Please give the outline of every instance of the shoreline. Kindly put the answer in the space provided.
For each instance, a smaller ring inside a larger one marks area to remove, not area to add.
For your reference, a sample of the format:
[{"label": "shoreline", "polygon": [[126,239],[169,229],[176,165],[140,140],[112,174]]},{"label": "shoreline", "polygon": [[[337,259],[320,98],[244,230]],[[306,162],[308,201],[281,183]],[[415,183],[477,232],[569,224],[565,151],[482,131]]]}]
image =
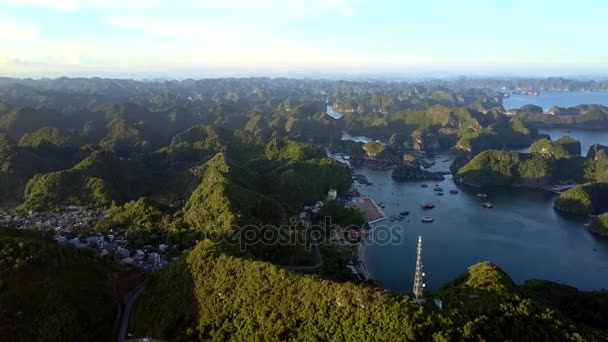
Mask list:
[{"label": "shoreline", "polygon": [[[367,196],[362,196],[354,206],[355,207],[362,212],[365,217],[368,224],[373,224],[387,219],[387,217],[383,210],[377,205],[373,199]],[[370,212],[371,210],[375,210],[375,212]],[[373,205],[373,209],[369,207]]]},{"label": "shoreline", "polygon": [[363,240],[358,244],[357,249],[357,258],[360,265],[361,265],[361,269],[362,273],[366,278],[366,280],[374,280],[369,273],[369,272],[362,257],[364,254],[364,247]]},{"label": "shoreline", "polygon": [[559,194],[572,188],[580,185],[584,185],[589,183],[579,184],[558,185],[542,186],[532,186],[521,184],[499,185],[481,185],[473,184],[454,178],[453,179],[454,183],[471,187],[480,189],[483,188],[517,188],[550,192],[555,194]]}]

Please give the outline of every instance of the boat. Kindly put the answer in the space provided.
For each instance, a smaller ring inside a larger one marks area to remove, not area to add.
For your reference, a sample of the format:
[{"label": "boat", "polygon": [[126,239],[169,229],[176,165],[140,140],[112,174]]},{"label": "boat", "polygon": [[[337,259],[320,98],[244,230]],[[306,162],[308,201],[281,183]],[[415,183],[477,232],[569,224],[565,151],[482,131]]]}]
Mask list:
[{"label": "boat", "polygon": [[487,194],[483,193],[479,193],[478,192],[477,197],[483,198],[487,198],[488,197]]},{"label": "boat", "polygon": [[443,191],[443,189],[441,187],[437,186],[434,188],[434,191]]},{"label": "boat", "polygon": [[410,214],[410,212],[408,211],[404,211],[400,212],[401,217],[402,216],[406,216]]},{"label": "boat", "polygon": [[448,193],[453,194],[458,194],[459,193],[458,190],[453,189],[448,191],[450,192]]},{"label": "boat", "polygon": [[421,205],[422,209],[433,209],[435,206],[431,203],[424,203]]},{"label": "boat", "polygon": [[424,222],[428,223],[433,222],[433,218],[429,216],[423,216],[421,219],[422,222]]},{"label": "boat", "polygon": [[440,190],[441,191],[435,191],[435,194],[439,196],[443,196],[444,194],[444,192]]},{"label": "boat", "polygon": [[486,202],[481,205],[485,208],[493,208],[493,204],[489,202]]},{"label": "boat", "polygon": [[426,184],[422,184],[421,187],[424,188],[428,188],[428,185]]}]

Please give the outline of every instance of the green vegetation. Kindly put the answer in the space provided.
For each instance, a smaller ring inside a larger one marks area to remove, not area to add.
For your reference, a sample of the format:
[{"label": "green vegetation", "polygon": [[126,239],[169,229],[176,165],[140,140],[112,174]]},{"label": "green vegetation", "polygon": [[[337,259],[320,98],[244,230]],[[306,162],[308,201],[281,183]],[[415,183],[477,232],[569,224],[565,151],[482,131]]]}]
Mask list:
[{"label": "green vegetation", "polygon": [[539,154],[547,158],[555,158],[553,159],[567,158],[573,156],[580,156],[581,151],[580,142],[568,136],[564,136],[554,142],[547,139],[541,139],[537,141],[530,147],[529,152],[533,154]]},{"label": "green vegetation", "polygon": [[494,131],[490,129],[486,129],[477,131],[464,133],[458,141],[454,147],[454,149],[467,152],[471,152],[475,153],[480,151],[484,151],[490,149],[500,147],[502,146],[498,135]]},{"label": "green vegetation", "polygon": [[52,170],[59,170],[69,168],[79,161],[85,158],[91,151],[89,146],[84,146],[82,138],[78,135],[66,130],[62,130],[54,127],[44,127],[35,132],[23,134],[19,142],[19,146],[33,152],[44,164],[47,169]]},{"label": "green vegetation", "polygon": [[567,213],[579,215],[587,215],[598,214],[608,210],[608,183],[597,183],[593,184],[583,185],[576,186],[560,194],[560,195],[556,200],[554,206],[556,210]]},{"label": "green vegetation", "polygon": [[592,160],[589,159],[584,162],[583,169],[583,178],[588,181],[593,182],[608,182],[608,160],[604,159]]},{"label": "green vegetation", "polygon": [[104,217],[95,224],[95,231],[107,233],[111,230],[124,230],[127,232],[129,244],[133,247],[142,247],[148,245],[157,245],[161,243],[180,244],[193,245],[194,236],[187,237],[189,231],[188,226],[183,223],[183,219],[180,212],[175,212],[169,208],[151,200],[145,198],[141,198],[136,201],[131,201],[126,203],[122,206],[118,206],[113,203],[106,212]]},{"label": "green vegetation", "polygon": [[108,127],[108,134],[103,138],[99,144],[102,147],[113,152],[119,156],[126,157],[134,153],[143,153],[149,151],[149,141],[145,140],[143,134],[136,128],[130,125],[124,120],[117,119],[111,122]]},{"label": "green vegetation", "polygon": [[28,183],[25,189],[24,196],[24,201],[20,208],[22,210],[33,210],[37,211],[50,210],[59,210],[62,205],[66,204],[97,207],[109,204],[116,196],[113,191],[102,179],[88,176],[77,170],[66,170],[34,176]]},{"label": "green vegetation", "polygon": [[65,148],[78,149],[81,144],[79,136],[70,132],[61,130],[54,127],[44,127],[33,133],[27,133],[20,138],[19,146],[41,149],[48,148]]},{"label": "green vegetation", "polygon": [[43,127],[52,126],[60,121],[57,113],[38,109],[23,107],[25,108],[16,108],[8,112],[0,117],[0,131],[6,131],[13,139],[18,140],[25,134],[36,131]]},{"label": "green vegetation", "polygon": [[[268,225],[282,225],[304,206],[323,199],[331,187],[344,194],[351,184],[350,168],[325,156],[324,147],[350,153],[352,159],[371,159],[403,165],[398,172],[421,171],[415,158],[400,153],[407,149],[452,149],[465,153],[454,162],[457,180],[476,185],[519,185],[541,187],[559,183],[596,182],[566,193],[556,203],[557,209],[591,214],[607,209],[604,181],[608,181],[608,163],[603,147],[595,146],[587,159],[580,156],[580,144],[569,138],[535,143],[529,155],[492,150],[528,146],[539,136],[534,125],[607,127],[607,108],[591,105],[556,111],[556,116],[544,115],[539,107],[527,106],[517,111],[517,117],[507,117],[495,90],[445,86],[457,81],[467,85],[471,80],[420,83],[327,81],[259,78],[191,80],[159,82],[98,79],[18,80],[0,77],[0,205],[27,210],[55,210],[66,204],[107,207],[106,216],[95,224],[96,231],[125,230],[132,248],[167,242],[187,248],[202,240],[191,252],[150,277],[135,316],[135,330],[140,334],[178,341],[211,340],[546,341],[597,341],[606,339],[605,293],[583,293],[549,283],[529,283],[519,288],[496,266],[486,263],[472,266],[464,275],[434,294],[426,293],[430,301],[420,306],[393,292],[347,283],[333,283],[326,279],[343,280],[347,256],[322,246],[325,257],[321,272],[316,277],[287,271],[275,265],[310,266],[318,261],[303,242],[285,246],[253,242],[245,252],[212,238],[238,237],[245,227],[258,226],[254,240],[269,231]],[[114,318],[102,264],[85,254],[36,237],[2,229],[0,233],[0,340],[36,341],[110,340]],[[362,214],[330,200],[320,212],[340,225],[362,224]],[[390,144],[341,142],[342,131],[388,141]],[[286,239],[310,237],[301,227],[286,227]],[[329,102],[346,115],[337,120],[324,113]],[[445,308],[440,311],[429,302],[436,296],[444,300]],[[550,80],[546,84],[573,85],[563,80]]]},{"label": "green vegetation", "polygon": [[114,337],[112,324],[115,316],[113,300],[107,287],[105,271],[103,266],[89,254],[70,247],[62,247],[34,232],[26,232],[0,227],[0,341],[108,341]]},{"label": "green vegetation", "polygon": [[563,136],[554,142],[558,145],[560,146],[571,156],[580,156],[581,152],[581,145],[579,141],[572,138],[573,137],[567,136]]},{"label": "green vegetation", "polygon": [[242,162],[246,162],[251,159],[263,156],[264,152],[264,142],[247,130],[231,130],[224,128],[205,125],[194,126],[174,136],[169,145],[162,148],[157,153],[162,156],[175,165],[180,164],[192,164],[207,160],[217,153],[224,153],[232,159]]},{"label": "green vegetation", "polygon": [[318,159],[326,157],[326,154],[324,150],[311,144],[297,142],[287,139],[280,140],[276,138],[270,141],[266,146],[265,151],[265,157],[270,160],[301,160]]},{"label": "green vegetation", "polygon": [[403,159],[403,163],[408,166],[410,166],[416,168],[420,168],[420,164],[418,160],[413,156],[409,154],[404,154]]},{"label": "green vegetation", "polygon": [[[430,340],[434,341],[471,340],[563,341],[594,340],[606,338],[606,314],[592,309],[600,307],[601,299],[576,291],[569,294],[572,300],[585,299],[590,307],[581,307],[574,313],[565,305],[552,306],[552,298],[561,294],[554,292],[545,292],[530,296],[540,287],[530,284],[521,289],[514,285],[511,279],[497,267],[488,263],[475,264],[462,276],[436,293],[445,303],[446,308],[440,311],[429,305],[417,305],[397,294],[348,283],[334,283],[315,277],[291,273],[267,263],[238,258],[235,254],[223,254],[220,246],[203,241],[186,257],[150,278],[135,315],[135,330],[141,335],[152,334],[156,337],[175,341],[196,340],[354,340],[405,341]],[[593,321],[582,320],[592,312],[598,313]],[[560,287],[548,282],[546,286]]]},{"label": "green vegetation", "polygon": [[599,235],[606,236],[608,236],[608,215],[601,215],[596,218],[590,223],[589,228],[590,231]]},{"label": "green vegetation", "polygon": [[369,142],[365,143],[361,146],[364,152],[364,158],[395,163],[399,163],[401,158],[399,154],[391,147],[377,142]]},{"label": "green vegetation", "polygon": [[0,192],[3,196],[0,196],[0,207],[7,205],[14,205],[20,201],[27,180],[37,172],[43,169],[43,163],[31,152],[17,146],[8,135],[0,133]]},{"label": "green vegetation", "polygon": [[273,199],[258,192],[259,183],[258,176],[232,163],[222,154],[218,154],[206,163],[202,172],[202,181],[185,205],[184,210],[184,220],[193,228],[204,233],[216,233],[224,235],[229,233],[234,229],[238,229],[250,225],[262,226],[266,224],[273,224],[278,225],[284,220],[286,215],[280,203]]},{"label": "green vegetation", "polygon": [[523,181],[525,185],[532,186],[536,184],[540,185],[545,184],[551,184],[553,181],[553,171],[552,164],[540,155],[532,154],[519,165],[518,174],[520,178],[520,181]]},{"label": "green vegetation", "polygon": [[575,107],[566,109],[553,108],[549,111],[555,115],[547,115],[540,113],[523,110],[523,107],[516,111],[518,117],[527,124],[536,127],[553,127],[574,128],[599,129],[608,127],[608,107],[597,105],[580,105]]},{"label": "green vegetation", "polygon": [[24,203],[19,207],[23,210],[55,210],[66,204],[90,206],[96,207],[109,205],[113,201],[121,203],[131,199],[135,199],[148,194],[154,190],[158,191],[158,180],[159,176],[154,173],[163,170],[149,168],[150,163],[139,159],[122,159],[107,151],[97,151],[76,165],[72,169],[37,175],[28,181],[24,194]]},{"label": "green vegetation", "polygon": [[594,156],[587,158],[580,157],[580,143],[569,137],[562,137],[553,143],[547,139],[541,139],[535,142],[530,148],[530,154],[525,154],[502,151],[484,151],[463,165],[465,158],[461,158],[457,166],[461,168],[455,167],[457,180],[468,184],[480,186],[487,185],[518,185],[537,188],[546,188],[554,184],[568,184],[588,182],[608,182],[608,161],[600,158],[595,161]]},{"label": "green vegetation", "polygon": [[595,144],[590,147],[588,152],[586,157],[592,160],[608,160],[608,146],[606,146],[598,144]]},{"label": "green vegetation", "polygon": [[492,185],[508,185],[513,184],[517,177],[518,167],[521,161],[519,153],[494,150],[489,150],[481,153],[476,156],[463,167],[459,169],[456,175],[457,180],[466,184],[481,186]]},{"label": "green vegetation", "polygon": [[[157,332],[160,338],[175,340],[226,340],[317,340],[321,339],[364,340],[371,336],[380,341],[414,340],[419,337],[427,324],[423,315],[414,315],[417,310],[413,304],[406,303],[393,295],[350,284],[337,284],[291,273],[267,263],[244,260],[228,255],[222,255],[216,247],[204,241],[196,247],[183,262],[177,263],[151,280],[136,312],[136,331],[146,335],[149,331]],[[157,320],[154,313],[158,307],[166,307],[165,311],[173,314],[165,320]],[[191,302],[195,305],[177,306],[180,302]],[[392,324],[382,324],[389,316]],[[182,291],[165,291],[181,287]],[[178,323],[177,326],[166,324],[171,322]]]},{"label": "green vegetation", "polygon": [[364,224],[365,220],[361,212],[357,210],[352,208],[348,208],[344,207],[340,201],[335,200],[331,200],[326,202],[322,208],[319,214],[319,218],[331,217],[331,224],[337,224],[344,227],[349,226],[355,226],[360,227]]},{"label": "green vegetation", "polygon": [[347,192],[352,181],[350,170],[347,166],[335,160],[326,158],[324,159],[316,159],[305,161],[292,161],[278,167],[265,175],[265,179],[264,183],[271,189],[271,193],[276,194],[287,207],[294,211],[302,207],[303,205],[313,203],[318,200],[326,197],[328,189],[336,189],[339,193],[343,193]]}]

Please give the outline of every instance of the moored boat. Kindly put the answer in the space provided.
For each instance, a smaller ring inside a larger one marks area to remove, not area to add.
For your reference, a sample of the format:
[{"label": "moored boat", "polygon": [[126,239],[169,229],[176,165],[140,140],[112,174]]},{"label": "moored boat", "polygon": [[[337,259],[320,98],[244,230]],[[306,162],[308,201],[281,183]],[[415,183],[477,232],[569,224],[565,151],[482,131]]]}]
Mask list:
[{"label": "moored boat", "polygon": [[428,203],[425,203],[421,204],[421,208],[424,209],[432,209],[436,206],[434,204],[430,203],[426,202]]},{"label": "moored boat", "polygon": [[423,216],[421,219],[422,222],[428,223],[433,222],[433,218],[429,216]]}]

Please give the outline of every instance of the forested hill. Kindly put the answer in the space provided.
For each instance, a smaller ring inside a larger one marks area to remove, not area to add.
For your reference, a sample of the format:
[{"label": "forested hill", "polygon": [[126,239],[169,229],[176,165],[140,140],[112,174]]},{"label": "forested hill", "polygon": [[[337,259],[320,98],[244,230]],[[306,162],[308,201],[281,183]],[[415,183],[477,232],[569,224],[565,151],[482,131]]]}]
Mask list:
[{"label": "forested hill", "polygon": [[[356,253],[323,246],[311,252],[311,231],[304,229],[326,214],[341,222],[362,224],[361,214],[335,201],[321,208],[331,188],[345,195],[354,181],[349,166],[327,157],[327,151],[344,151],[358,161],[421,168],[412,154],[446,149],[461,155],[457,176],[468,182],[486,183],[496,179],[505,185],[542,181],[606,181],[605,146],[594,146],[588,158],[581,157],[580,144],[570,138],[551,142],[528,125],[527,107],[513,117],[505,114],[500,95],[491,89],[465,89],[430,83],[360,82],[255,78],[191,80],[158,82],[105,79],[20,80],[1,78],[0,91],[0,220],[8,226],[18,226],[25,231],[0,228],[0,342],[5,334],[19,341],[107,341],[114,317],[104,290],[106,261],[127,271],[152,271],[135,314],[134,328],[138,335],[174,341],[242,340],[517,341],[598,341],[607,339],[606,293],[588,293],[546,282],[531,282],[518,287],[497,267],[488,263],[475,265],[420,306],[401,295],[364,284],[348,283],[343,275]],[[101,261],[42,237],[25,234],[32,228],[52,231],[58,241],[98,251]],[[603,195],[595,187],[574,188],[563,201],[591,202]],[[257,235],[245,251],[230,243],[252,224]],[[365,144],[341,140],[344,131],[380,139],[386,142]],[[280,237],[297,243],[266,243],[265,234],[280,225]],[[494,150],[532,146],[529,155]],[[342,112],[342,116],[327,113],[327,104]],[[607,113],[585,107],[601,119]],[[330,236],[335,226],[318,230]],[[317,275],[301,275],[302,268]]]},{"label": "forested hill", "polygon": [[116,307],[108,282],[107,269],[89,254],[71,247],[64,247],[36,232],[19,231],[0,227],[0,340],[26,342],[35,341],[110,341],[113,337],[113,325]]},{"label": "forested hill", "polygon": [[[530,281],[519,287],[500,269],[489,263],[482,263],[472,266],[461,276],[434,294],[429,294],[425,305],[418,305],[398,294],[349,283],[334,283],[311,276],[294,274],[267,263],[242,259],[222,252],[222,246],[203,241],[188,255],[150,278],[135,317],[135,328],[138,333],[176,341],[234,340],[239,341],[264,340],[407,341],[599,341],[608,338],[607,323],[608,295],[604,293],[582,293],[573,288],[542,281]],[[441,298],[446,305],[441,311],[434,305],[433,298]]]},{"label": "forested hill", "polygon": [[[53,209],[63,204],[104,206],[114,201],[119,204],[147,195],[168,202],[188,199],[193,184],[191,168],[201,164],[220,152],[242,166],[255,159],[304,161],[324,157],[324,151],[312,147],[294,147],[296,142],[326,146],[338,144],[344,130],[391,139],[396,149],[451,148],[473,152],[489,148],[530,145],[537,134],[517,119],[507,118],[493,90],[457,90],[420,84],[253,78],[245,79],[218,79],[153,82],[107,79],[16,80],[0,79],[0,171],[3,175],[0,187],[7,195],[0,198],[0,207],[22,203],[21,209]],[[327,103],[342,108],[347,114],[338,120],[326,114]],[[312,168],[301,162],[297,169]],[[104,162],[115,166],[111,168],[100,167]],[[292,181],[285,172],[284,181]],[[79,189],[86,189],[87,194],[79,193]]]},{"label": "forested hill", "polygon": [[499,88],[518,89],[543,90],[566,91],[608,91],[608,81],[604,80],[594,81],[596,80],[580,80],[557,77],[543,78],[525,78],[521,77],[512,79],[492,78],[463,78],[436,83],[447,84],[455,87],[472,88],[476,88],[480,87],[484,88],[501,89]]}]

